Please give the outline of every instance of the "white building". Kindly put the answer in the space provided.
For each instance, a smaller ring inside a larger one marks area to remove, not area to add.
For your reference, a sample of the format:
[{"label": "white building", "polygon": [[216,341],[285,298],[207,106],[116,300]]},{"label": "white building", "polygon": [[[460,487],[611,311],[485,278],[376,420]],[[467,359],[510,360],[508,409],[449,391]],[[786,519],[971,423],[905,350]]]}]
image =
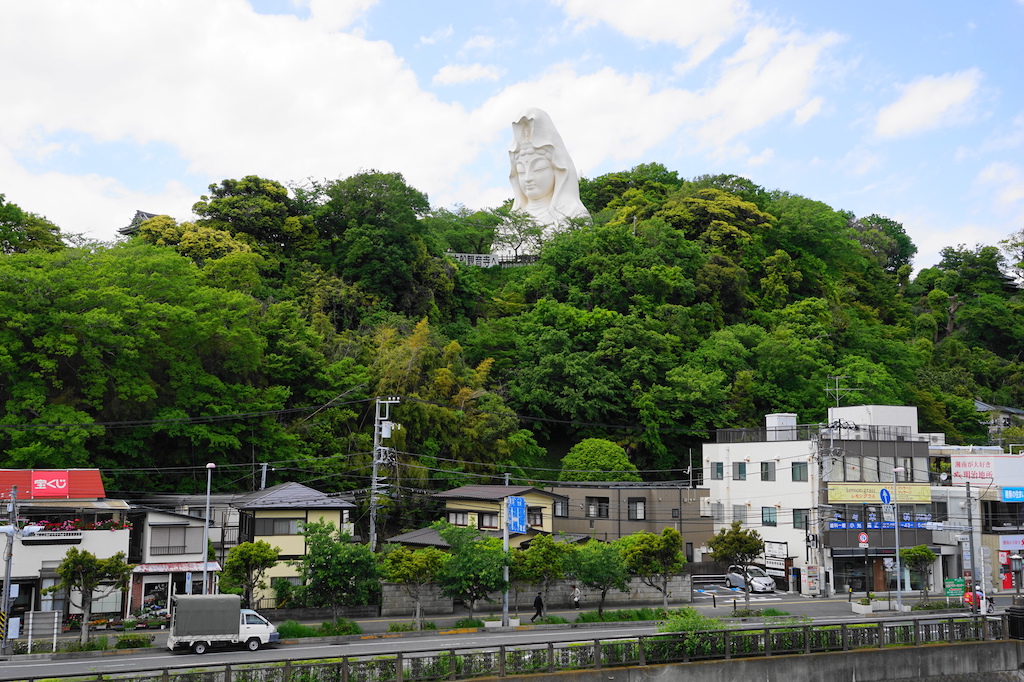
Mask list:
[{"label": "white building", "polygon": [[941,434],[919,433],[915,407],[866,405],[830,409],[826,425],[798,425],[795,413],[767,414],[765,428],[719,430],[717,443],[704,446],[705,485],[709,487],[708,510],[718,531],[737,520],[760,533],[766,543],[765,566],[782,587],[810,594],[895,590],[895,572],[891,570],[896,552],[895,520],[887,517],[883,498],[897,504],[900,527],[900,548],[926,544],[938,557],[931,571],[923,575],[903,569],[903,588],[917,590],[926,579],[933,590],[948,575],[960,575],[962,568],[956,542],[942,547],[938,541],[953,539],[949,532],[934,533],[931,523],[950,520],[949,496],[957,497],[956,489],[944,488],[943,494],[932,498],[929,444],[944,442]]}]

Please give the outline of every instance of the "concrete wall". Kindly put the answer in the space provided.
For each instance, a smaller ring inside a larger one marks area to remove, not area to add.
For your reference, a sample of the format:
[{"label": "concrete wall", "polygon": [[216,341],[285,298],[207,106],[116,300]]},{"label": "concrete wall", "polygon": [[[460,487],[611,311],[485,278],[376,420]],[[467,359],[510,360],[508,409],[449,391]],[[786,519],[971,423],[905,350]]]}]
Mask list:
[{"label": "concrete wall", "polygon": [[[629,592],[609,591],[605,601],[605,608],[632,608],[642,606],[659,606],[663,603],[661,593],[635,578],[630,584]],[[412,616],[416,606],[401,585],[383,582],[382,592],[381,617]],[[426,590],[422,600],[423,613],[438,615],[454,613],[453,601],[442,595],[435,584]],[[558,609],[571,608],[571,589],[575,582],[571,580],[554,581],[548,593],[546,605],[548,609]],[[678,575],[671,579],[669,585],[669,604],[674,607],[691,602],[691,575]],[[510,608],[514,610],[517,600],[520,612],[533,613],[533,600],[540,587],[527,585],[521,588],[518,592],[510,591]],[[600,600],[600,593],[582,587],[581,609],[595,610]],[[480,615],[500,610],[502,594],[495,593],[491,595],[493,602],[480,601],[475,610]]]},{"label": "concrete wall", "polygon": [[946,682],[986,682],[999,679],[1004,682],[1024,679],[1018,670],[1022,657],[1024,641],[1000,641],[917,647],[899,647],[888,649],[865,649],[850,652],[738,659],[733,660],[611,669],[576,671],[531,675],[532,680],[557,680],[561,682],[727,682],[748,681],[771,682],[887,682],[899,680]]}]

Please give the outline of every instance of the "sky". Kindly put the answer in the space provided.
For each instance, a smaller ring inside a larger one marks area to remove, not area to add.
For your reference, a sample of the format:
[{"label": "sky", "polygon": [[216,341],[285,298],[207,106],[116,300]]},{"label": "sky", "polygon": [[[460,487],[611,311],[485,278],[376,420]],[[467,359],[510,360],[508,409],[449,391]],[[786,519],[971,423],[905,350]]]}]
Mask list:
[{"label": "sky", "polygon": [[512,121],[531,106],[549,112],[581,176],[591,178],[655,161],[687,178],[724,172],[743,176],[768,189],[798,194],[862,216],[877,214],[899,221],[918,247],[916,269],[935,265],[944,246],[995,244],[1024,227],[1024,0],[867,0],[857,3],[808,0],[89,0],[0,0],[0,194],[25,210],[48,217],[66,233],[113,242],[138,210],[192,220],[191,205],[220,180],[255,175],[290,184],[343,178],[368,169],[400,173],[436,207],[490,208],[510,198],[508,155]]}]

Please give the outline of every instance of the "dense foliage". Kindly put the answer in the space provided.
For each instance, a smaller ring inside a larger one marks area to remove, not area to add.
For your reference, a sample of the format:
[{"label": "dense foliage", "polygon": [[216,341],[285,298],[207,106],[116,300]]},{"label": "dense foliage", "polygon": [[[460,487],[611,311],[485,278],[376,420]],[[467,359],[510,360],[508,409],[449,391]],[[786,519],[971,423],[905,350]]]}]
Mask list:
[{"label": "dense foliage", "polygon": [[584,438],[604,438],[619,445],[643,478],[679,478],[688,466],[699,466],[699,445],[721,427],[759,426],[766,412],[796,412],[805,424],[825,419],[828,376],[840,374],[858,402],[918,406],[922,431],[944,431],[953,442],[983,443],[988,434],[972,402],[1024,406],[1024,300],[1015,284],[1024,266],[1024,233],[1009,235],[1001,245],[949,245],[938,264],[912,274],[915,247],[899,223],[878,215],[859,217],[784,191],[769,191],[735,175],[682,178],[658,164],[581,181],[581,195],[595,217],[592,225],[574,227],[544,243],[536,259],[519,267],[482,269],[461,264],[449,252],[487,252],[509,210],[431,210],[428,199],[396,173],[369,171],[344,179],[293,186],[254,176],[214,184],[194,205],[194,223],[154,217],[117,245],[81,244],[38,215],[0,199],[0,466],[15,468],[101,467],[112,494],[162,490],[194,493],[203,490],[205,462],[217,463],[215,490],[252,488],[266,462],[281,480],[302,480],[331,491],[367,489],[375,396],[401,396],[393,418],[404,426],[387,442],[396,455],[381,521],[383,536],[435,519],[421,491],[492,480],[506,470],[521,481],[556,479],[561,457]]}]

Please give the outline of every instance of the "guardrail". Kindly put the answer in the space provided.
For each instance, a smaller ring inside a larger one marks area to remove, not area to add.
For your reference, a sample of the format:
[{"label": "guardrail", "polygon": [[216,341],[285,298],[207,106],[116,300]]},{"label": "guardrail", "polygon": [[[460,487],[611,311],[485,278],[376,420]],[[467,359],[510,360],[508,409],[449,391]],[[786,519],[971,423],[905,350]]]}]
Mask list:
[{"label": "guardrail", "polygon": [[[596,669],[784,655],[850,651],[856,649],[1007,639],[1009,630],[1006,614],[998,616],[927,616],[899,620],[807,625],[777,625],[686,633],[673,633],[609,639],[596,638],[566,642],[485,647],[412,650],[381,656],[346,657],[299,663],[292,661],[205,667],[195,660],[189,665],[125,673],[81,674],[66,678],[81,682],[128,680],[143,682],[433,682],[489,676],[499,677],[573,670]],[[2,676],[0,680],[26,680],[22,678]]]}]

